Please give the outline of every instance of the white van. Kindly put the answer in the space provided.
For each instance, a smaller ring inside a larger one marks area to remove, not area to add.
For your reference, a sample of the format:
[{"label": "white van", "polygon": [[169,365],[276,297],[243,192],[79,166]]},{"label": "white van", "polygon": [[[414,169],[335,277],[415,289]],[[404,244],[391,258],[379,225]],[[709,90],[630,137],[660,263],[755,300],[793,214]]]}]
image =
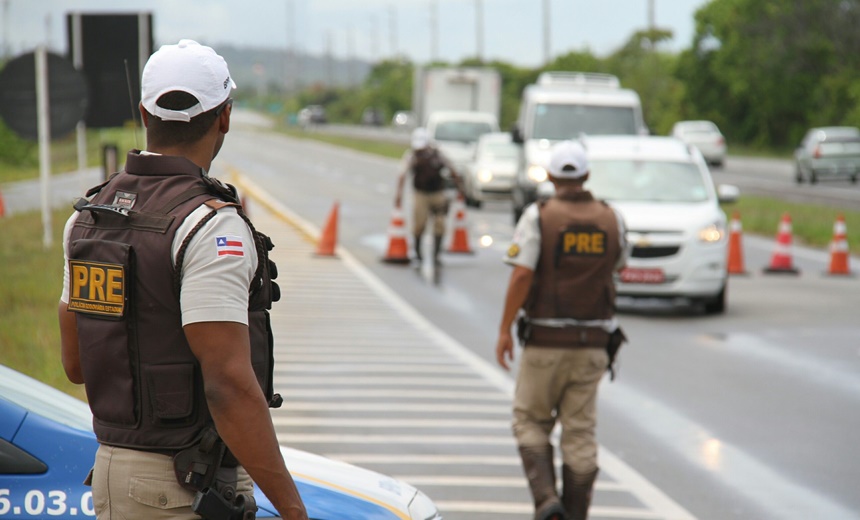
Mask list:
[{"label": "white van", "polygon": [[512,133],[513,140],[522,145],[522,158],[512,192],[514,220],[518,220],[525,207],[537,199],[537,185],[546,179],[547,175],[544,165],[548,163],[549,151],[552,145],[561,140],[578,138],[583,135],[646,135],[648,132],[643,119],[640,99],[636,91],[621,88],[619,79],[614,75],[579,72],[545,72],[540,75],[536,83],[526,87],[523,92],[517,124]]}]

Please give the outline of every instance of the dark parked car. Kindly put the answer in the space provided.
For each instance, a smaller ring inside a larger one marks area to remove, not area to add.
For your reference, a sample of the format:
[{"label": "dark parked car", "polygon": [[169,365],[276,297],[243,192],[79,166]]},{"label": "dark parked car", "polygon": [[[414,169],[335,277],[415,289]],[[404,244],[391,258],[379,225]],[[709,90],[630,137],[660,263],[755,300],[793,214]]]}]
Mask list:
[{"label": "dark parked car", "polygon": [[860,170],[860,129],[853,127],[822,127],[810,129],[795,152],[795,178],[798,183],[802,183],[808,180],[812,185],[824,178],[848,178],[852,183],[856,183]]},{"label": "dark parked car", "polygon": [[300,110],[298,117],[299,125],[305,126],[311,124],[322,124],[327,122],[326,112],[323,106],[319,105],[310,105]]}]

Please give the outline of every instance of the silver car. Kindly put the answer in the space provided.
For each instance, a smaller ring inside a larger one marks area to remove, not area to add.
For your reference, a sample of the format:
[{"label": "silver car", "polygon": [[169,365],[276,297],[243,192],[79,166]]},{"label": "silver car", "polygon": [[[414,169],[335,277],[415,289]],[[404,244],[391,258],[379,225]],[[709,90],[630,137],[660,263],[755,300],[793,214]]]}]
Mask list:
[{"label": "silver car", "polygon": [[512,142],[510,133],[489,133],[481,136],[477,143],[474,161],[468,164],[464,179],[467,203],[473,206],[480,207],[488,195],[500,195],[509,198],[519,161],[520,148]]},{"label": "silver car", "polygon": [[700,121],[680,121],[674,124],[671,135],[689,145],[695,146],[700,151],[707,162],[712,165],[718,166],[722,166],[725,160],[726,154],[726,139],[714,122],[701,120]]},{"label": "silver car", "polygon": [[810,129],[795,152],[795,178],[798,183],[802,183],[808,180],[812,185],[822,178],[848,178],[852,183],[856,183],[860,170],[860,129],[853,127],[820,127]]}]

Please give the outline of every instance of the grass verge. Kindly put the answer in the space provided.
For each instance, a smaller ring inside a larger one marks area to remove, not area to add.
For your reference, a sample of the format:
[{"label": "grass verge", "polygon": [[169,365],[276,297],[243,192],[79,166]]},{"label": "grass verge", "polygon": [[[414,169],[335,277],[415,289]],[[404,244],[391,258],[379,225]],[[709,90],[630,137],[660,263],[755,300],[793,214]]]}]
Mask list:
[{"label": "grass verge", "polygon": [[52,213],[53,245],[45,250],[42,243],[43,229],[39,212],[22,213],[0,220],[0,267],[0,357],[3,364],[81,399],[85,398],[83,387],[70,383],[66,378],[61,364],[59,330],[57,319],[57,307],[62,286],[63,263],[62,240],[63,225],[69,214],[68,209]]},{"label": "grass verge", "polygon": [[294,127],[280,127],[277,131],[294,138],[301,139],[314,140],[334,145],[395,159],[400,159],[409,146],[401,144],[350,137],[332,135],[307,131]]}]

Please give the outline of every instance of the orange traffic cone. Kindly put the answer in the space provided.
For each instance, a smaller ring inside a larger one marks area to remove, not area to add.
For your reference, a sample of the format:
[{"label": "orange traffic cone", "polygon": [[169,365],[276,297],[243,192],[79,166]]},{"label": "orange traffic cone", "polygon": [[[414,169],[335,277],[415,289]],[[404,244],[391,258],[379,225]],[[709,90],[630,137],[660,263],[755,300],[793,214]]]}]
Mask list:
[{"label": "orange traffic cone", "polygon": [[791,249],[792,245],[792,226],[789,214],[786,212],[782,218],[778,228],[777,241],[772,257],[770,266],[763,270],[767,273],[798,274],[799,271],[793,266],[792,253]]},{"label": "orange traffic cone", "polygon": [[316,255],[321,256],[335,256],[335,250],[337,239],[337,225],[338,219],[339,203],[335,201],[322,234],[320,238],[316,252]]},{"label": "orange traffic cone", "polygon": [[411,262],[408,255],[408,245],[404,221],[400,208],[395,207],[392,216],[388,233],[389,237],[389,244],[386,254],[383,258],[383,262],[402,264]]},{"label": "orange traffic cone", "polygon": [[5,215],[5,207],[4,198],[3,200],[2,192],[0,192],[0,218],[4,217]]},{"label": "orange traffic cone", "polygon": [[467,229],[465,203],[464,196],[460,194],[455,203],[455,218],[453,234],[451,244],[447,252],[452,253],[458,253],[473,254],[469,244]]},{"label": "orange traffic cone", "polygon": [[849,261],[848,254],[849,250],[846,235],[847,228],[846,227],[844,216],[840,214],[834,224],[834,234],[833,239],[830,245],[830,251],[831,255],[829,268],[827,274],[832,275],[850,275]]},{"label": "orange traffic cone", "polygon": [[739,213],[737,211],[733,213],[730,223],[730,230],[728,256],[727,268],[728,274],[747,274],[745,269],[742,248],[742,226]]}]

